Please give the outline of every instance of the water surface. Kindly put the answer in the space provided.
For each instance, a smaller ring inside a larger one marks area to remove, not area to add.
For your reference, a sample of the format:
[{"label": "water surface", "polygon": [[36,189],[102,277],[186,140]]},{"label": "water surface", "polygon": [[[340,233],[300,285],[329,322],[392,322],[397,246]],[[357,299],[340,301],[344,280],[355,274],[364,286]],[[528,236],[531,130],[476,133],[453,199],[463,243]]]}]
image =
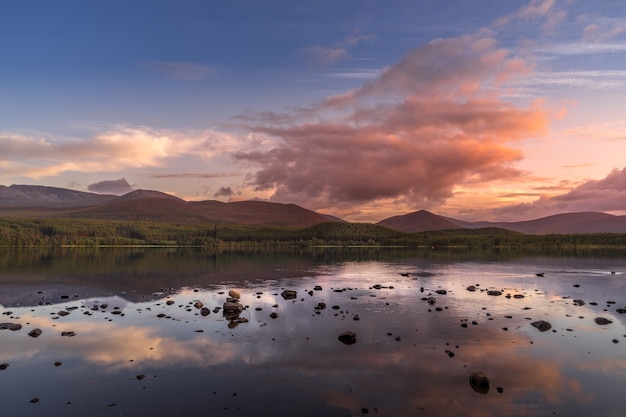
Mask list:
[{"label": "water surface", "polygon": [[[0,379],[3,415],[22,416],[206,416],[339,416],[362,415],[401,416],[591,416],[622,416],[625,403],[622,392],[626,377],[626,316],[617,311],[626,307],[626,267],[621,256],[529,256],[491,253],[480,255],[449,252],[370,249],[336,249],[284,252],[207,253],[190,250],[139,249],[92,251],[6,251],[0,257],[0,323],[22,324],[21,330],[0,330]],[[234,287],[241,293],[242,323],[232,322],[219,310]],[[468,380],[474,371],[484,373],[490,382],[487,392],[473,389]],[[346,345],[337,339],[345,330],[356,333],[356,343]],[[543,333],[530,324],[542,319],[552,327]],[[285,289],[298,291],[295,300],[280,296]],[[38,338],[27,335],[35,327],[43,331]],[[598,316],[612,321],[608,324],[596,324]],[[211,310],[203,317],[198,302]],[[487,295],[490,290],[500,290],[501,296]]]}]

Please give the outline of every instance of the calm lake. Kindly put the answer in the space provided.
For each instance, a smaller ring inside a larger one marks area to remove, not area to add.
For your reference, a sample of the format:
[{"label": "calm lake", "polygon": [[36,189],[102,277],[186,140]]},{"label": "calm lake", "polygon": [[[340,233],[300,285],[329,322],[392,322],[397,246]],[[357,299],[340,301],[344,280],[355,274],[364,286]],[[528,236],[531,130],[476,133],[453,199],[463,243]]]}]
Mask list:
[{"label": "calm lake", "polygon": [[[269,252],[209,253],[192,249],[114,248],[91,250],[0,250],[0,395],[3,416],[499,416],[623,416],[626,408],[626,309],[626,259],[623,252],[547,255],[504,253],[469,253],[442,250],[335,248]],[[240,292],[241,312],[236,319],[223,313],[230,289]],[[353,332],[343,342],[338,339],[345,332]],[[284,290],[296,291],[295,299]],[[551,328],[539,326],[545,320]]]}]

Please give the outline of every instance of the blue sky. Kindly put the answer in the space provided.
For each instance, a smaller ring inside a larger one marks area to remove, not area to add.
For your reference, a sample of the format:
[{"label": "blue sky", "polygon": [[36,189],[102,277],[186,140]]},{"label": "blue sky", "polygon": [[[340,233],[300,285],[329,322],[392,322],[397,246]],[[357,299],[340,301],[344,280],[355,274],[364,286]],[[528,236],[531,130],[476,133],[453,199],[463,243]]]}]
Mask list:
[{"label": "blue sky", "polygon": [[84,1],[0,0],[0,185],[37,184],[118,194],[134,188],[155,189],[185,198],[231,200],[257,198],[294,203],[361,222],[422,209],[461,218],[525,219],[565,211],[595,210],[619,214],[626,213],[626,161],[626,112],[626,9],[620,1],[595,2],[547,0],[515,1],[232,1]]}]

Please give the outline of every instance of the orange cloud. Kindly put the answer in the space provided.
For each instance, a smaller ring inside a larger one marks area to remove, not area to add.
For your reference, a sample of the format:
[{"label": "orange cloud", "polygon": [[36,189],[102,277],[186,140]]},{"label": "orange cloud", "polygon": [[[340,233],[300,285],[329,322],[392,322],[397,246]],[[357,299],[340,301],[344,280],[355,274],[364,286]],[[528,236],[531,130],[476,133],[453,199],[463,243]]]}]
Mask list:
[{"label": "orange cloud", "polygon": [[385,69],[380,76],[365,83],[361,88],[331,97],[314,107],[292,114],[290,118],[259,117],[256,125],[245,125],[253,132],[276,138],[278,143],[271,149],[236,153],[236,160],[258,164],[261,168],[252,177],[251,185],[258,190],[272,191],[274,200],[295,202],[316,209],[326,208],[340,209],[360,204],[388,199],[404,199],[422,207],[442,202],[452,196],[454,186],[467,181],[480,182],[520,176],[521,172],[511,166],[523,156],[514,144],[522,139],[544,135],[548,121],[548,112],[537,104],[522,109],[502,100],[498,94],[498,87],[508,80],[531,71],[530,67],[503,49],[485,32],[476,35],[437,40],[411,51],[396,64]]}]

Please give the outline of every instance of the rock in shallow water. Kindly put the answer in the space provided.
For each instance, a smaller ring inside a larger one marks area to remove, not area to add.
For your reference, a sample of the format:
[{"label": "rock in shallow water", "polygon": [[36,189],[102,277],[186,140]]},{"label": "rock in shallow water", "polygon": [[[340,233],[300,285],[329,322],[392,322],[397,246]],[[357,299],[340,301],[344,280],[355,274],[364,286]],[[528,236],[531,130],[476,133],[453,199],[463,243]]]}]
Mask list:
[{"label": "rock in shallow water", "polygon": [[605,325],[613,323],[612,321],[603,317],[598,317],[594,319],[594,322],[599,325]]},{"label": "rock in shallow water", "polygon": [[18,323],[0,323],[0,330],[7,330],[16,331],[21,329],[22,327],[22,325]]},{"label": "rock in shallow water", "polygon": [[239,303],[235,302],[225,302],[223,305],[223,310],[224,314],[242,313],[243,309],[243,305]]},{"label": "rock in shallow water", "polygon": [[293,290],[284,290],[281,294],[282,297],[286,300],[295,299],[297,296],[297,291]]},{"label": "rock in shallow water", "polygon": [[531,325],[538,329],[540,332],[544,332],[551,329],[552,325],[548,322],[543,320],[541,320],[531,323]]},{"label": "rock in shallow water", "polygon": [[487,394],[489,390],[490,386],[490,382],[487,376],[482,372],[474,372],[469,376],[469,381],[470,385],[475,392],[482,394]]},{"label": "rock in shallow water", "polygon": [[344,332],[338,336],[339,341],[347,345],[350,345],[356,343],[356,333],[350,331],[346,331]]},{"label": "rock in shallow water", "polygon": [[42,330],[38,328],[36,328],[32,330],[27,334],[30,336],[34,338],[36,338],[42,334]]}]

